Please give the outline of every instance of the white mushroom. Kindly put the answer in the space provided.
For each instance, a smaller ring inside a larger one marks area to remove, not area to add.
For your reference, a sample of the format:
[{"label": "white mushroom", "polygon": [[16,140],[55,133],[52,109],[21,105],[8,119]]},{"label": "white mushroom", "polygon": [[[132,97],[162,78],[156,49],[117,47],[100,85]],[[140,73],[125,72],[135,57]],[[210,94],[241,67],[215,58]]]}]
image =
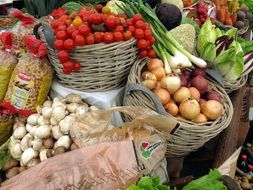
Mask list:
[{"label": "white mushroom", "polygon": [[29,124],[26,124],[26,129],[31,135],[35,135],[34,134],[38,126],[34,126]]},{"label": "white mushroom", "polygon": [[49,119],[44,118],[43,116],[39,116],[38,121],[38,125],[49,125],[50,123]]},{"label": "white mushroom", "polygon": [[47,125],[42,125],[38,127],[35,132],[34,136],[41,139],[46,138],[47,138],[51,135],[50,130],[51,132],[51,128]]},{"label": "white mushroom", "polygon": [[25,126],[24,123],[18,120],[17,120],[13,126],[13,130],[14,130],[19,127],[24,127]]},{"label": "white mushroom", "polygon": [[68,134],[70,129],[70,126],[73,125],[74,121],[75,123],[75,117],[68,115],[70,116],[66,116],[63,120],[61,120],[59,124],[60,130],[63,134]]},{"label": "white mushroom", "polygon": [[52,107],[53,102],[51,100],[47,100],[43,103],[43,107]]},{"label": "white mushroom", "polygon": [[47,119],[51,118],[52,112],[52,108],[50,107],[43,107],[42,110],[42,116],[46,119]]},{"label": "white mushroom", "polygon": [[61,137],[63,136],[63,134],[60,130],[60,129],[59,125],[54,126],[52,128],[52,132],[53,138],[57,140]]},{"label": "white mushroom", "polygon": [[58,107],[54,107],[52,113],[52,118],[58,122],[59,122],[63,119],[64,119],[66,115],[65,110],[66,109],[60,106],[56,106]]},{"label": "white mushroom", "polygon": [[39,154],[40,160],[41,161],[43,161],[47,159],[47,153],[48,149],[42,149]]},{"label": "white mushroom", "polygon": [[38,155],[38,151],[33,150],[33,148],[29,148],[25,150],[21,156],[21,164],[22,166],[26,166],[28,163],[29,162],[34,158],[36,158]]},{"label": "white mushroom", "polygon": [[40,115],[38,114],[34,114],[30,115],[27,119],[27,123],[31,125],[35,125],[34,126],[38,124],[38,119]]},{"label": "white mushroom", "polygon": [[17,139],[21,139],[25,136],[27,132],[25,126],[19,126],[21,127],[17,127],[14,131],[12,137],[13,135],[13,138]]},{"label": "white mushroom", "polygon": [[75,113],[77,108],[78,108],[79,104],[75,103],[69,103],[71,104],[67,104],[67,110],[71,113]]},{"label": "white mushroom", "polygon": [[60,146],[62,146],[66,148],[67,149],[69,149],[72,142],[69,136],[67,135],[63,135],[65,136],[60,137],[56,142],[54,146],[54,150],[55,149]]},{"label": "white mushroom", "polygon": [[21,141],[20,145],[21,143],[21,150],[24,151],[28,148],[32,147],[30,146],[31,142],[29,141],[32,141],[33,137],[30,133],[29,133],[25,135]]},{"label": "white mushroom", "polygon": [[40,151],[43,147],[43,143],[42,139],[35,139],[31,141],[31,145],[34,150],[36,151]]},{"label": "white mushroom", "polygon": [[37,158],[33,158],[35,159],[31,159],[27,164],[28,169],[29,168],[40,163],[40,160]]},{"label": "white mushroom", "polygon": [[64,99],[64,101],[67,103],[80,103],[82,101],[82,97],[79,95],[72,93],[68,94]]},{"label": "white mushroom", "polygon": [[76,115],[79,117],[87,116],[88,110],[89,112],[89,107],[85,105],[81,105],[83,106],[79,106],[76,110]]},{"label": "white mushroom", "polygon": [[10,153],[12,157],[13,158],[19,160],[21,158],[22,152],[21,147],[20,140],[16,140],[14,139],[10,141],[9,148]]}]

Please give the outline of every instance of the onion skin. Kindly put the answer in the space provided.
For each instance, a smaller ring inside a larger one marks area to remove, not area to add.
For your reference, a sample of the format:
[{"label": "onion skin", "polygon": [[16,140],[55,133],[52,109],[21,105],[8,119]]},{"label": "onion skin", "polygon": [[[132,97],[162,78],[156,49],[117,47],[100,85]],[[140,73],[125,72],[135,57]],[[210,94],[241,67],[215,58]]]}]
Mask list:
[{"label": "onion skin", "polygon": [[156,86],[156,81],[152,80],[144,80],[143,82],[142,80],[142,85],[147,88],[151,90],[155,88]]},{"label": "onion skin", "polygon": [[173,98],[177,103],[181,103],[182,101],[191,97],[191,94],[189,89],[185,87],[181,87],[174,93]]},{"label": "onion skin", "polygon": [[153,59],[152,59],[148,62],[147,66],[149,71],[150,71],[158,67],[163,67],[163,61],[159,59],[155,58]]},{"label": "onion skin", "polygon": [[199,75],[205,77],[206,77],[206,73],[205,69],[197,68],[196,68],[192,71],[191,76],[193,78]]},{"label": "onion skin", "polygon": [[168,90],[170,94],[174,94],[180,87],[181,83],[181,81],[179,77],[174,75],[168,75],[170,76],[165,76],[161,81],[161,87]]},{"label": "onion skin", "polygon": [[207,98],[205,99],[210,100],[215,100],[221,103],[222,99],[221,95],[217,92],[213,91],[210,91],[209,93],[208,91]]},{"label": "onion skin", "polygon": [[170,114],[175,117],[176,116],[178,115],[179,109],[177,105],[171,101],[164,106],[164,107],[166,111]]},{"label": "onion skin", "polygon": [[215,100],[208,100],[207,102],[202,104],[201,106],[201,110],[203,114],[205,114],[209,121],[210,120],[215,120],[219,118],[222,114],[223,110],[222,105],[221,103]]},{"label": "onion skin", "polygon": [[202,104],[207,102],[208,101],[204,99],[200,99],[199,102],[201,106]]},{"label": "onion skin", "polygon": [[154,92],[156,96],[157,96],[159,100],[163,105],[167,104],[170,100],[170,95],[168,91],[164,89],[160,88],[162,89],[155,89]]},{"label": "onion skin", "polygon": [[208,89],[208,82],[203,76],[199,75],[197,76],[191,80],[191,86],[197,88],[201,94],[204,94]]},{"label": "onion skin", "polygon": [[148,71],[146,71],[142,73],[142,80],[152,80],[157,81],[157,80],[156,76],[152,73]]},{"label": "onion skin", "polygon": [[190,99],[187,99],[180,103],[179,108],[180,115],[185,119],[191,120],[195,118],[199,115],[200,111],[200,106],[196,99],[188,98]]},{"label": "onion skin", "polygon": [[164,68],[160,67],[158,67],[153,69],[152,68],[151,73],[153,73],[156,77],[159,82],[164,76],[165,78],[165,72]]},{"label": "onion skin", "polygon": [[193,87],[190,87],[189,90],[192,98],[196,99],[198,102],[200,99],[200,93],[197,88]]},{"label": "onion skin", "polygon": [[207,117],[203,114],[201,112],[197,117],[192,120],[194,122],[199,123],[203,123],[208,121]]}]

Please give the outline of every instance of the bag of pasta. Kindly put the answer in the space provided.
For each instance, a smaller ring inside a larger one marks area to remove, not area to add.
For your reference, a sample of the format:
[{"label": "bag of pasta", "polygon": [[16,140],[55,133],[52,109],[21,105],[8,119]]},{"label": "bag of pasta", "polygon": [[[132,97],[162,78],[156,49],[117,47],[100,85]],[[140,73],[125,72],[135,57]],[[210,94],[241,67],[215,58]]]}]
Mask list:
[{"label": "bag of pasta", "polygon": [[14,123],[14,115],[11,111],[4,108],[0,106],[0,145],[1,145],[8,140],[11,135],[13,123]]},{"label": "bag of pasta", "polygon": [[1,50],[0,51],[0,73],[0,102],[4,101],[3,100],[8,87],[9,82],[13,71],[17,63],[17,57],[10,53],[10,52],[12,48],[12,34],[9,32],[4,32],[0,34],[0,39],[2,46]]},{"label": "bag of pasta", "polygon": [[36,112],[36,107],[44,102],[50,89],[53,75],[51,66],[45,57],[47,52],[47,50],[43,42],[37,39],[33,36],[25,36],[24,40],[28,52],[19,58],[19,62],[14,70],[2,105],[8,109],[20,114],[22,116],[26,117],[31,114]]}]

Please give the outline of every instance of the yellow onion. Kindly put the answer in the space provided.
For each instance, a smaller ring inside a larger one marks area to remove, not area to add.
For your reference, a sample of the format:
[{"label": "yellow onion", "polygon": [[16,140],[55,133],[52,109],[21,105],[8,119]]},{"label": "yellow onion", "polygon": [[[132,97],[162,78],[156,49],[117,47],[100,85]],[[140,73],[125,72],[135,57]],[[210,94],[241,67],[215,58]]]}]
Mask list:
[{"label": "yellow onion", "polygon": [[180,115],[185,119],[191,120],[195,118],[199,115],[200,111],[200,106],[197,100],[190,98],[189,98],[185,100],[180,103],[179,108]]},{"label": "yellow onion", "polygon": [[210,120],[215,120],[221,116],[223,111],[222,104],[219,102],[215,100],[208,100],[208,101],[202,104],[201,105],[201,109],[202,113],[206,115],[206,117]]}]

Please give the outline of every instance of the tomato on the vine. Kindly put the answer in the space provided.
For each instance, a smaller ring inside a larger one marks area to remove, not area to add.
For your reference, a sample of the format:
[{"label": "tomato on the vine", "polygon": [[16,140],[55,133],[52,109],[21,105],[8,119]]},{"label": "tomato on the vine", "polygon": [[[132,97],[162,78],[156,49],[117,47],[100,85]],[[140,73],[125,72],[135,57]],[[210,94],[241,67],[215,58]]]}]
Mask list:
[{"label": "tomato on the vine", "polygon": [[145,25],[143,21],[142,20],[138,20],[135,24],[135,28],[144,29],[145,29]]},{"label": "tomato on the vine", "polygon": [[89,24],[93,24],[97,25],[102,23],[103,20],[101,15],[98,13],[93,13],[95,14],[91,14],[88,18],[88,20]]},{"label": "tomato on the vine", "polygon": [[61,63],[62,63],[68,60],[69,58],[69,54],[66,50],[62,50],[58,52],[58,58]]},{"label": "tomato on the vine", "polygon": [[114,30],[116,32],[124,32],[124,27],[120,25],[118,26],[116,26]]},{"label": "tomato on the vine", "polygon": [[148,23],[144,23],[144,30],[151,30],[150,25]]},{"label": "tomato on the vine", "polygon": [[155,58],[156,56],[156,54],[154,50],[152,49],[151,48],[148,52],[148,55],[146,55],[150,58]]},{"label": "tomato on the vine", "polygon": [[58,50],[63,50],[64,48],[64,41],[62,40],[55,40],[54,44],[54,48]]},{"label": "tomato on the vine", "polygon": [[149,54],[148,53],[147,49],[143,49],[139,51],[139,54],[141,58],[145,57]]},{"label": "tomato on the vine", "polygon": [[141,29],[136,29],[134,35],[136,39],[143,39],[144,37],[144,31]]},{"label": "tomato on the vine", "polygon": [[78,29],[74,26],[68,26],[66,30],[67,34],[70,36],[71,36],[73,32],[77,30]]},{"label": "tomato on the vine", "polygon": [[78,46],[84,46],[85,44],[85,40],[83,36],[79,35],[78,34],[75,38],[75,44]]},{"label": "tomato on the vine", "polygon": [[98,43],[103,42],[103,33],[101,32],[95,32],[94,34],[95,42]]},{"label": "tomato on the vine", "polygon": [[63,68],[65,68],[67,70],[73,70],[74,66],[74,65],[73,61],[69,60],[63,63]]},{"label": "tomato on the vine", "polygon": [[115,19],[113,17],[109,16],[106,20],[105,23],[106,27],[110,29],[113,29],[115,25]]},{"label": "tomato on the vine", "polygon": [[89,34],[86,38],[86,43],[87,45],[91,45],[95,43],[94,35],[93,34]]},{"label": "tomato on the vine", "polygon": [[118,42],[123,40],[123,34],[120,32],[116,32],[118,31],[114,32],[114,39],[117,43]]},{"label": "tomato on the vine", "polygon": [[132,37],[132,32],[130,31],[126,31],[125,33],[124,31],[123,37],[125,41],[130,40]]},{"label": "tomato on the vine", "polygon": [[135,23],[140,20],[144,20],[143,19],[141,14],[135,14],[133,17],[133,19],[134,23]]},{"label": "tomato on the vine", "polygon": [[147,49],[148,45],[147,41],[145,39],[141,39],[137,41],[137,47],[140,49]]},{"label": "tomato on the vine", "polygon": [[89,34],[90,34],[91,30],[89,27],[90,26],[84,25],[82,25],[78,27],[79,33],[85,37],[86,36]]},{"label": "tomato on the vine", "polygon": [[56,32],[56,38],[59,39],[63,40],[67,39],[67,35],[66,31],[61,30],[61,31]]},{"label": "tomato on the vine", "polygon": [[64,48],[67,50],[71,50],[75,48],[75,44],[73,40],[72,39],[68,39],[64,41]]},{"label": "tomato on the vine", "polygon": [[113,43],[114,41],[114,36],[112,32],[105,32],[104,35],[104,43],[109,44],[109,43]]}]

